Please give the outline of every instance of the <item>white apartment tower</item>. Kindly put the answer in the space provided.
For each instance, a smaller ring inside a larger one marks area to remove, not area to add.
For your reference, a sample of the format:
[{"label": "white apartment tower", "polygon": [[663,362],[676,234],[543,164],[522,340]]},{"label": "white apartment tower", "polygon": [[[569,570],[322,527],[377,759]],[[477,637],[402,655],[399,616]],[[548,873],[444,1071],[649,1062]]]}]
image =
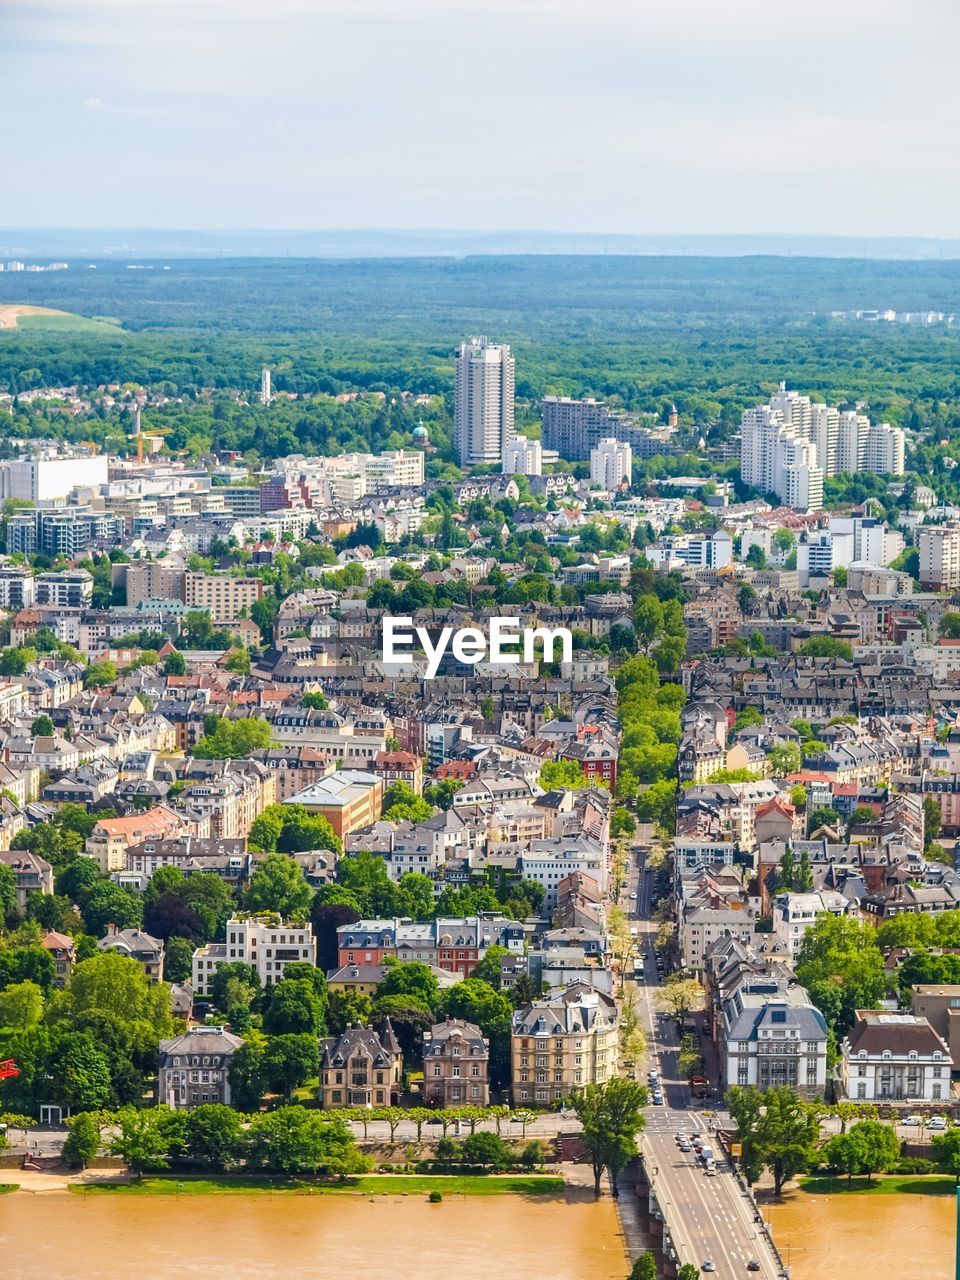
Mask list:
[{"label": "white apartment tower", "polygon": [[504,447],[514,439],[514,406],[515,360],[508,345],[491,344],[484,335],[461,344],[456,353],[454,440],[458,461],[463,466],[499,464],[502,460]]},{"label": "white apartment tower", "polygon": [[515,475],[538,476],[543,475],[543,450],[540,440],[532,440],[522,436],[518,436],[503,446],[503,475]]},{"label": "white apartment tower", "polygon": [[269,368],[263,367],[261,375],[261,387],[259,397],[261,404],[266,405],[270,404],[272,397],[271,372]]},{"label": "white apartment tower", "polygon": [[921,587],[938,591],[960,589],[960,523],[950,523],[937,526],[919,526],[916,536],[919,553],[919,579]]},{"label": "white apartment tower", "polygon": [[608,492],[616,490],[625,479],[629,484],[632,476],[632,451],[630,446],[611,437],[600,440],[590,455],[590,479],[591,487],[598,487]]},{"label": "white apartment tower", "polygon": [[874,424],[862,413],[811,402],[811,398],[788,390],[781,382],[779,391],[766,404],[745,410],[741,422],[741,472],[745,482],[801,510],[814,510],[822,506],[823,477],[867,471],[879,474],[899,475],[904,473],[905,432],[888,424]]},{"label": "white apartment tower", "polygon": [[892,427],[887,423],[872,425],[867,437],[863,469],[882,475],[888,474],[899,475],[904,474],[905,464],[904,432],[900,429]]}]

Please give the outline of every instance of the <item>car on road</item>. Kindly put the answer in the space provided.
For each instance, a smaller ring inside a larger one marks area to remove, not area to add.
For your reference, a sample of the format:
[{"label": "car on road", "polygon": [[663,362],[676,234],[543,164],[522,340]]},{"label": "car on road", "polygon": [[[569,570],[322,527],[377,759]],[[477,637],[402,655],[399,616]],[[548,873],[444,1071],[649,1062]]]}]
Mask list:
[{"label": "car on road", "polygon": [[918,1127],[922,1124],[922,1120],[920,1116],[916,1114],[905,1116],[901,1122],[902,1126],[911,1127]]},{"label": "car on road", "polygon": [[761,1265],[757,1259],[749,1259],[746,1265],[746,1270],[749,1272],[759,1272],[761,1269]]},{"label": "car on road", "polygon": [[690,1153],[693,1149],[691,1143],[684,1141],[679,1144],[679,1150],[684,1153]]},{"label": "car on road", "polygon": [[716,1263],[712,1260],[708,1259],[703,1262],[700,1269],[705,1273],[712,1273],[716,1272]]},{"label": "car on road", "polygon": [[704,1171],[706,1176],[711,1177],[717,1176],[717,1169],[715,1164],[711,1164],[706,1167]]},{"label": "car on road", "polygon": [[664,1105],[663,1095],[658,1092],[653,1094],[652,1099],[653,1104],[659,1106]]},{"label": "car on road", "polygon": [[675,1135],[675,1140],[679,1143],[689,1140],[687,1135],[682,1131],[678,1131]]},{"label": "car on road", "polygon": [[944,1130],[948,1127],[946,1118],[942,1116],[932,1116],[927,1124],[928,1130]]}]

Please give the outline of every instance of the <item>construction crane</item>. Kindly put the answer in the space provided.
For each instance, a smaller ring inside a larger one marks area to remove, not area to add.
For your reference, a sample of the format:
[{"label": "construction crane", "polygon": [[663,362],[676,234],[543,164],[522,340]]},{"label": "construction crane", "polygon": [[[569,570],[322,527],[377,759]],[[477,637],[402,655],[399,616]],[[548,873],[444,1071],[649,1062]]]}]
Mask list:
[{"label": "construction crane", "polygon": [[141,423],[141,413],[138,405],[135,417],[136,432],[133,437],[137,444],[137,457],[138,465],[143,465],[143,439],[161,439],[170,433],[171,428],[156,428],[147,432],[143,431]]}]

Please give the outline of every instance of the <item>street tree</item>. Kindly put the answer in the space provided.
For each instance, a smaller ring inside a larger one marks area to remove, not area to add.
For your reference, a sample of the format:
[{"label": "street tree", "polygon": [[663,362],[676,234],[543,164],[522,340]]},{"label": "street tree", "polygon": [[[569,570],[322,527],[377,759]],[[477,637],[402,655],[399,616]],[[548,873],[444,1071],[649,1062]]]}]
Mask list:
[{"label": "street tree", "polygon": [[603,1085],[592,1084],[574,1092],[570,1099],[582,1126],[582,1139],[589,1153],[594,1176],[595,1194],[600,1195],[602,1174],[606,1169],[612,1181],[613,1193],[617,1196],[617,1177],[636,1154],[636,1140],[645,1123],[642,1109],[648,1099],[646,1087],[618,1076]]},{"label": "street tree", "polygon": [[688,1015],[704,1008],[705,991],[702,985],[694,979],[684,978],[678,975],[671,975],[657,994],[658,1007],[672,1016],[680,1029]]}]

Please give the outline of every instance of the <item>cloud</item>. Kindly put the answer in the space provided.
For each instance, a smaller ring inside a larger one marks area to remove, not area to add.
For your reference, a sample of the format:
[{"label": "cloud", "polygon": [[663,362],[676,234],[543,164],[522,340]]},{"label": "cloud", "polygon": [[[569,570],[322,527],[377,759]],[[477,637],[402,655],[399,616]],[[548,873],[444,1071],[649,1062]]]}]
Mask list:
[{"label": "cloud", "polygon": [[[781,230],[954,234],[960,167],[948,163],[960,128],[953,62],[960,22],[956,0],[929,0],[912,8],[897,0],[809,0],[797,7],[756,0],[678,0],[485,0],[481,8],[456,0],[135,0],[0,0],[6,56],[0,106],[23,122],[5,147],[24,179],[7,197],[7,220],[47,222],[43,176],[52,155],[69,166],[75,218],[96,224],[103,194],[85,161],[86,130],[76,104],[101,112],[97,137],[132,180],[118,196],[128,223],[209,226],[496,226],[638,231]],[[167,189],[152,180],[158,171],[176,172],[185,180]]]}]

